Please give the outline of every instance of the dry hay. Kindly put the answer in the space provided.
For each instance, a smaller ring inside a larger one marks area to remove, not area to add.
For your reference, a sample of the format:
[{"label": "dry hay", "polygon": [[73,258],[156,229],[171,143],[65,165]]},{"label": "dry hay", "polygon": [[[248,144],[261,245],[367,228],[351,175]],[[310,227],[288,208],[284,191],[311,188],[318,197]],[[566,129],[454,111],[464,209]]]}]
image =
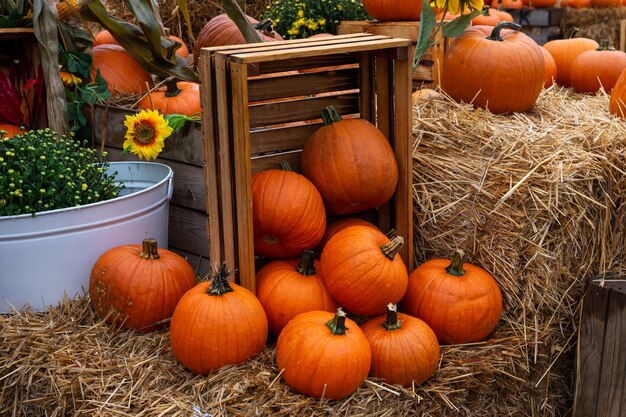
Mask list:
[{"label": "dry hay", "polygon": [[598,8],[587,8],[579,9],[566,7],[564,10],[560,25],[564,37],[568,37],[574,28],[580,29],[573,37],[584,37],[596,40],[599,44],[602,39],[609,39],[616,49],[620,49],[620,20],[626,19],[626,7]]},{"label": "dry hay", "polygon": [[[413,155],[416,249],[418,262],[431,258],[448,256],[456,249],[463,249],[469,260],[482,266],[495,276],[503,291],[504,309],[499,331],[512,337],[518,357],[499,371],[499,392],[490,392],[481,400],[499,402],[499,415],[539,415],[557,416],[568,415],[574,382],[574,355],[581,298],[587,278],[604,271],[626,268],[626,122],[608,115],[608,96],[602,92],[595,96],[576,95],[565,89],[558,91],[551,89],[543,92],[531,113],[497,116],[469,105],[459,105],[443,97],[418,102],[414,109],[415,145]],[[520,379],[501,378],[502,373],[508,373]],[[495,415],[480,409],[475,415]]]}]

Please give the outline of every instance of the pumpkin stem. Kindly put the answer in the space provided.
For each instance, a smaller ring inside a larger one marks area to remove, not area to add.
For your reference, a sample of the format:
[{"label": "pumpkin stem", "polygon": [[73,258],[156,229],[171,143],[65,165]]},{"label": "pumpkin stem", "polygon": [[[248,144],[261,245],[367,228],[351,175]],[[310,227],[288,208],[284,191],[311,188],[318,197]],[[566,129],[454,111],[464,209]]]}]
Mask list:
[{"label": "pumpkin stem", "polygon": [[503,38],[500,36],[500,32],[505,28],[519,31],[521,29],[521,25],[511,22],[506,22],[502,21],[495,25],[490,35],[486,39],[503,42]]},{"label": "pumpkin stem", "polygon": [[305,250],[302,255],[298,264],[296,268],[296,272],[300,273],[301,275],[308,276],[315,275],[316,271],[314,263],[315,257],[315,253],[309,250]]},{"label": "pumpkin stem", "polygon": [[395,228],[391,228],[385,235],[391,240],[397,237],[397,231]]},{"label": "pumpkin stem", "polygon": [[322,118],[325,125],[330,125],[333,123],[341,121],[342,119],[341,115],[339,114],[333,106],[327,106],[322,112]]},{"label": "pumpkin stem", "polygon": [[268,18],[269,19],[266,19],[261,22],[252,25],[255,29],[267,36],[271,37],[274,33],[274,31],[272,25],[272,20]]},{"label": "pumpkin stem", "polygon": [[602,39],[599,46],[596,50],[599,51],[614,51],[616,50],[611,43],[609,39]]},{"label": "pumpkin stem", "polygon": [[281,160],[279,163],[281,170],[286,171],[292,171],[292,170],[288,162],[284,160]]},{"label": "pumpkin stem", "polygon": [[336,312],[334,316],[331,320],[326,323],[326,325],[331,331],[332,335],[345,335],[347,329],[345,325],[345,322],[347,314],[343,311],[341,307],[339,307]]},{"label": "pumpkin stem", "polygon": [[401,327],[401,320],[398,319],[397,312],[397,305],[391,303],[387,304],[387,314],[386,321],[381,325],[388,331],[400,329]]},{"label": "pumpkin stem", "polygon": [[147,238],[142,241],[142,250],[139,254],[139,256],[146,259],[153,260],[160,259],[158,252],[158,246],[156,238]]},{"label": "pumpkin stem", "polygon": [[165,97],[175,97],[179,95],[182,91],[182,90],[178,88],[177,81],[178,80],[172,79],[166,81],[165,84],[167,88],[165,95]]},{"label": "pumpkin stem", "polygon": [[212,283],[208,289],[207,289],[206,293],[213,296],[217,295],[218,296],[234,291],[229,282],[228,277],[230,273],[225,263],[222,263],[221,267],[215,274],[213,278]]},{"label": "pumpkin stem", "polygon": [[380,247],[383,253],[388,259],[392,260],[404,244],[404,240],[401,236],[397,236],[387,244]]},{"label": "pumpkin stem", "polygon": [[464,253],[461,251],[456,251],[453,256],[451,263],[446,269],[446,272],[451,275],[459,277],[459,276],[463,276],[465,272],[463,268],[463,263]]},{"label": "pumpkin stem", "polygon": [[577,27],[573,27],[569,35],[566,39],[572,39],[576,33],[578,33],[580,30],[581,29]]}]

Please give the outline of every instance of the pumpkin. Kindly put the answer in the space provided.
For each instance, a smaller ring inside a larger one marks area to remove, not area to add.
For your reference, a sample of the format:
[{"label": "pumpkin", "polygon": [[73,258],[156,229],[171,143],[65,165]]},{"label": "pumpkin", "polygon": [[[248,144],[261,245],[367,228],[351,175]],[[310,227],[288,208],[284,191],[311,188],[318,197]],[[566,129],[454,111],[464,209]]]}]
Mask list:
[{"label": "pumpkin", "polygon": [[513,16],[509,13],[503,10],[497,10],[498,14],[499,12],[500,20],[502,21],[509,22],[513,22]]},{"label": "pumpkin", "polygon": [[571,66],[574,60],[582,53],[589,50],[597,49],[599,45],[596,41],[586,38],[570,38],[568,39],[560,39],[547,42],[543,46],[553,57],[557,67],[557,75],[555,80],[557,84],[567,87],[571,87]]},{"label": "pumpkin", "polygon": [[585,8],[591,7],[591,0],[569,0],[565,1],[561,1],[561,7],[583,8]]},{"label": "pumpkin", "polygon": [[524,4],[522,0],[493,0],[490,5],[497,10],[500,6],[501,7],[505,9],[520,9],[524,8]]},{"label": "pumpkin", "polygon": [[[108,30],[102,30],[94,35],[93,46],[103,45],[108,44],[119,45],[119,43]],[[171,35],[167,37],[172,40],[176,41],[182,45],[176,51],[176,55],[185,58],[189,55],[189,51],[186,45],[182,39],[175,36]]]},{"label": "pumpkin", "polygon": [[284,163],[282,170],[273,169],[258,172],[253,175],[251,184],[253,208],[254,250],[256,254],[276,258],[284,259],[298,257],[305,249],[313,249],[322,239],[326,226],[326,217],[324,205],[321,195],[315,186],[303,175],[290,171]]},{"label": "pumpkin", "polygon": [[92,61],[91,80],[95,79],[96,71],[99,70],[102,77],[107,81],[108,89],[113,96],[119,93],[138,94],[147,92],[148,88],[152,83],[152,79],[149,73],[119,45],[112,45],[100,45],[93,47],[92,52],[93,59]]},{"label": "pumpkin", "polygon": [[144,109],[157,109],[163,114],[181,114],[191,116],[202,111],[200,99],[200,89],[199,84],[191,82],[175,81],[166,82],[166,86],[162,87],[155,91],[150,91],[138,104],[139,108]]},{"label": "pumpkin", "polygon": [[2,138],[3,139],[8,139],[14,136],[19,134],[26,133],[27,131],[18,126],[10,124],[1,124],[0,122],[0,131],[4,131],[6,132]]},{"label": "pumpkin", "polygon": [[323,198],[325,206],[329,213],[336,215],[350,214],[377,207],[387,202],[393,196],[398,180],[398,167],[394,152],[384,134],[367,120],[358,118],[343,119],[331,105],[322,112],[324,125],[315,131],[305,142],[301,156],[302,173],[315,184]]},{"label": "pumpkin", "polygon": [[189,54],[189,50],[188,47],[184,41],[179,37],[173,35],[169,35],[168,38],[177,42],[181,44],[181,45],[176,51],[176,55],[180,56],[182,58],[187,58]]},{"label": "pumpkin", "polygon": [[247,289],[228,281],[229,272],[223,264],[210,281],[201,282],[183,295],[175,309],[170,326],[170,344],[173,353],[178,362],[191,371],[201,374],[207,374],[226,365],[239,364],[260,353],[267,339],[268,323],[264,310],[257,298]]},{"label": "pumpkin", "polygon": [[620,75],[610,95],[609,108],[610,113],[623,118],[626,119],[626,69]]},{"label": "pumpkin", "polygon": [[[206,47],[243,44],[247,43],[245,39],[234,22],[224,13],[216,16],[209,20],[203,27],[197,37],[194,45],[193,54],[196,61],[200,55],[200,48]],[[261,23],[257,20],[249,16],[246,16],[250,22],[260,34],[262,39],[267,42],[284,39],[272,29],[270,20],[266,20]]]},{"label": "pumpkin", "polygon": [[339,231],[328,241],[321,254],[320,264],[322,276],[331,295],[340,305],[350,312],[364,316],[370,316],[384,313],[389,302],[396,303],[402,298],[407,288],[408,274],[406,267],[398,253],[404,242],[401,236],[390,239],[383,233],[371,227],[355,225]]},{"label": "pumpkin", "polygon": [[483,25],[490,26],[494,26],[502,20],[500,16],[500,12],[498,10],[488,7],[483,11],[483,13],[486,11],[487,15],[481,14],[476,17],[472,19],[472,25],[475,26]]},{"label": "pumpkin", "polygon": [[298,392],[313,397],[336,400],[345,398],[355,391],[365,380],[369,372],[371,360],[371,352],[369,344],[363,332],[355,322],[346,317],[346,314],[340,307],[335,314],[323,311],[313,311],[300,314],[291,320],[285,327],[278,338],[276,349],[276,358],[277,366],[285,383]]},{"label": "pumpkin", "polygon": [[160,327],[166,319],[171,317],[180,298],[196,284],[196,275],[187,261],[179,255],[166,249],[159,248],[156,239],[148,238],[143,240],[141,245],[123,245],[112,248],[103,253],[94,263],[89,280],[89,292],[91,304],[97,315],[110,324],[118,325],[122,328],[149,331]]},{"label": "pumpkin", "polygon": [[328,224],[326,230],[322,239],[318,247],[318,253],[320,254],[327,243],[336,233],[350,226],[357,225],[374,228],[375,230],[379,230],[377,226],[370,222],[361,218],[352,216],[337,219]]},{"label": "pumpkin", "polygon": [[334,312],[338,307],[330,295],[318,271],[318,267],[314,252],[306,250],[300,259],[276,260],[265,265],[256,273],[256,294],[267,315],[270,332],[278,336],[287,323],[298,314],[310,311],[325,311]]},{"label": "pumpkin", "polygon": [[548,88],[553,84],[557,74],[557,68],[556,63],[550,52],[542,46],[539,47],[543,55],[544,61],[545,78],[544,81],[544,88]]},{"label": "pumpkin", "polygon": [[582,53],[572,62],[571,69],[571,82],[576,92],[585,93],[596,93],[602,86],[606,92],[611,92],[621,73],[626,67],[626,53],[615,49],[608,40],[603,40],[597,50],[589,50]]},{"label": "pumpkin", "polygon": [[620,7],[622,4],[621,0],[590,0],[590,5],[591,7],[602,8],[607,8],[612,7],[610,8]]},{"label": "pumpkin", "polygon": [[531,108],[537,99],[544,83],[544,67],[543,58],[539,47],[533,39],[518,31],[522,26],[509,22],[499,22],[495,27],[485,26],[475,26],[469,28],[452,42],[445,56],[442,73],[442,89],[455,100],[470,103],[477,107],[487,108],[493,113],[523,112]]},{"label": "pumpkin", "polygon": [[368,15],[380,21],[416,21],[420,20],[420,16],[422,9],[422,0],[363,0],[362,3]]},{"label": "pumpkin", "polygon": [[413,383],[419,384],[425,381],[433,375],[437,368],[440,354],[440,349],[437,337],[433,331],[424,321],[406,314],[397,312],[397,306],[390,303],[387,307],[387,314],[376,317],[362,324],[361,328],[370,345],[372,356],[370,371],[370,376],[383,379],[392,384],[399,384],[410,388]]},{"label": "pumpkin", "polygon": [[423,89],[419,89],[412,93],[412,104],[415,105],[421,100],[425,100],[433,98],[437,98],[441,96],[441,95],[438,91],[431,89],[425,88],[421,88]]},{"label": "pumpkin", "polygon": [[428,261],[419,266],[411,273],[407,290],[401,305],[403,311],[426,322],[434,331],[440,343],[447,344],[461,344],[481,341],[493,331],[499,320],[502,308],[502,299],[500,290],[494,278],[486,271],[478,266],[463,262],[463,254],[456,252],[451,261],[447,259],[436,259]]},{"label": "pumpkin", "polygon": [[530,0],[529,4],[531,7],[538,8],[548,8],[555,7],[556,3],[556,0]]}]

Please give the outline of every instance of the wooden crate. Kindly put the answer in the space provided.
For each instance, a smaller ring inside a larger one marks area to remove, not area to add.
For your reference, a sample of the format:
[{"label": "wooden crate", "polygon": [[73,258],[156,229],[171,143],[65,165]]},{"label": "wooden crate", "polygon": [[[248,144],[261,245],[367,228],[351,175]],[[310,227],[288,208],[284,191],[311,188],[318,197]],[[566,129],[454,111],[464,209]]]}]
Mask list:
[{"label": "wooden crate", "polygon": [[[199,121],[186,124],[182,130],[175,133],[166,140],[163,150],[154,162],[166,164],[174,170],[174,188],[169,210],[168,239],[168,248],[185,257],[194,268],[199,276],[203,276],[211,271],[209,261],[208,219],[206,214],[207,196],[204,178],[204,139]],[[93,132],[93,147],[108,152],[110,161],[136,161],[139,157],[130,153],[123,153],[123,145],[126,129],[123,123],[126,115],[134,115],[136,111],[117,106],[95,105],[93,113],[86,113]]]},{"label": "wooden crate", "polygon": [[583,302],[583,312],[579,340],[577,367],[577,379],[573,417],[626,417],[626,275],[609,280],[591,280]]},{"label": "wooden crate", "polygon": [[626,52],[626,20],[620,20],[620,25],[619,46],[619,50]]},{"label": "wooden crate", "polygon": [[[413,269],[413,245],[411,182],[412,173],[411,140],[411,41],[367,34],[357,34],[318,39],[309,39],[202,49],[199,68],[202,81],[203,125],[205,140],[210,246],[210,258],[213,262],[224,261],[231,270],[236,271],[240,284],[255,292],[255,260],[253,244],[251,177],[257,171],[278,167],[279,160],[286,160],[297,172],[301,148],[311,133],[321,126],[320,115],[323,108],[332,104],[342,115],[360,116],[372,122],[385,134],[394,149],[399,166],[398,188],[392,200],[374,213],[381,229],[395,228],[406,240],[401,255],[408,268]],[[261,75],[249,78],[250,68]]]},{"label": "wooden crate", "polygon": [[[410,53],[412,57],[419,37],[420,24],[418,21],[396,22],[362,21],[342,21],[338,28],[338,34],[368,33],[412,40],[413,46]],[[424,87],[434,88],[440,84],[441,72],[444,57],[451,40],[447,38],[438,41],[433,47],[428,49],[412,75],[413,89]]]},{"label": "wooden crate", "polygon": [[540,45],[542,45],[549,41],[562,38],[561,22],[563,14],[563,8],[558,8],[533,8],[511,9],[505,9],[505,11],[512,15],[514,22],[522,25],[521,31],[526,34],[534,40]]}]

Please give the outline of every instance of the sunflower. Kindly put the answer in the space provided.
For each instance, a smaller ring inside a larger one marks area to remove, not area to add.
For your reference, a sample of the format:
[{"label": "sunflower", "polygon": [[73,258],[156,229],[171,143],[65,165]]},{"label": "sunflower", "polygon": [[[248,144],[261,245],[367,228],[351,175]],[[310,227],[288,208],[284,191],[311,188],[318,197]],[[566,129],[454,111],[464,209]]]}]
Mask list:
[{"label": "sunflower", "polygon": [[447,7],[447,12],[451,14],[459,14],[467,8],[471,10],[476,10],[481,11],[484,5],[484,0],[430,0],[430,5],[439,9],[443,9]]},{"label": "sunflower", "polygon": [[69,87],[82,83],[82,79],[68,72],[64,71],[60,71],[60,76],[63,83],[64,84]]},{"label": "sunflower", "polygon": [[171,134],[173,130],[161,114],[156,110],[142,110],[134,116],[127,116],[124,124],[127,128],[126,139],[123,145],[125,151],[129,151],[134,154],[138,155],[140,159],[144,158],[147,160],[156,158],[163,148],[165,139]]}]

